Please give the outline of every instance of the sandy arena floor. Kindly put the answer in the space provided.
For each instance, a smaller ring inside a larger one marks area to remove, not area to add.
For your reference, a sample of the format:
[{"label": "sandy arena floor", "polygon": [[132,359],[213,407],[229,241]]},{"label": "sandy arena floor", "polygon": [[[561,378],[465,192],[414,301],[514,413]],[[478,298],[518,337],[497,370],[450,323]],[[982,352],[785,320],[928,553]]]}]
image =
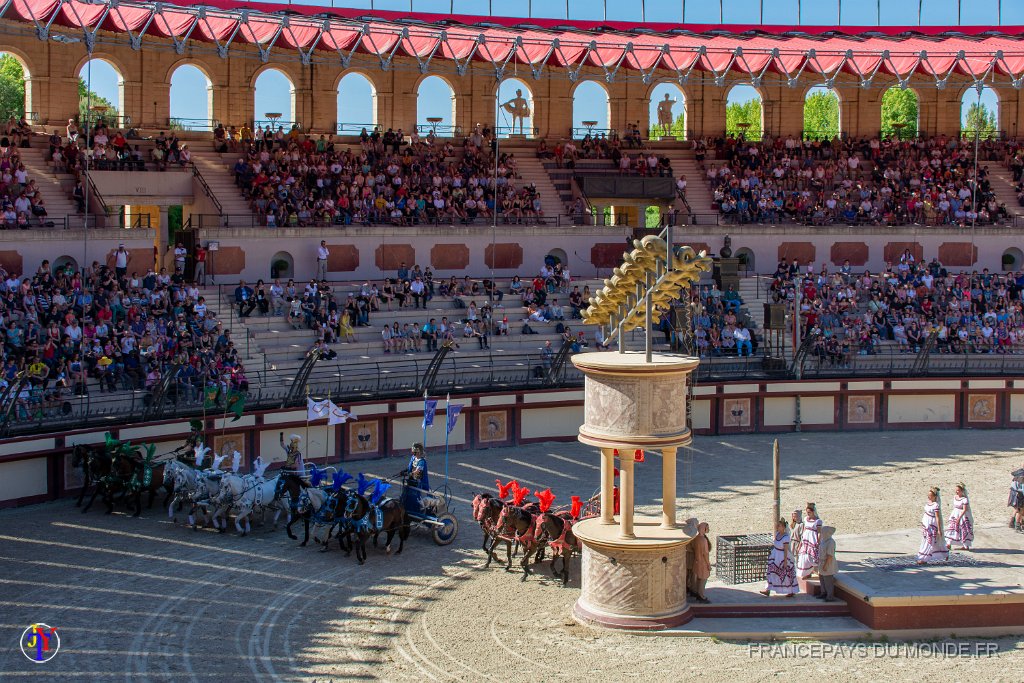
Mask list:
[{"label": "sandy arena floor", "polygon": [[[525,583],[498,568],[484,569],[479,530],[472,522],[468,503],[473,491],[493,490],[495,477],[515,478],[532,489],[550,486],[563,503],[573,494],[588,497],[598,485],[598,459],[591,449],[575,444],[545,444],[456,454],[449,464],[462,530],[452,547],[436,547],[425,530],[415,531],[400,557],[373,550],[362,568],[335,549],[323,555],[265,527],[246,538],[173,526],[156,507],[139,519],[93,511],[83,516],[67,501],[0,512],[0,680],[251,681],[451,680],[470,681],[673,681],[696,675],[706,681],[817,680],[843,681],[920,680],[1020,681],[1024,665],[1024,638],[997,638],[998,656],[961,658],[845,656],[771,658],[751,653],[747,645],[706,639],[656,638],[600,632],[579,626],[568,616],[579,587],[577,564],[569,589],[558,586],[542,571]],[[1020,431],[938,431],[781,436],[785,512],[815,500],[823,517],[840,535],[916,527],[928,487],[939,484],[947,494],[944,513],[948,513],[954,483],[962,479],[969,486],[977,524],[1007,522],[1008,471],[1024,464]],[[766,531],[771,511],[771,440],[769,436],[696,439],[692,465],[680,464],[680,519],[694,515],[711,523],[712,535]],[[55,659],[43,666],[28,662],[16,646],[21,629],[34,621],[59,627],[62,649]],[[652,458],[638,469],[637,502],[656,508],[661,463]],[[401,466],[395,460],[364,463],[367,473],[389,474]],[[441,457],[431,459],[434,480],[444,471]]]}]

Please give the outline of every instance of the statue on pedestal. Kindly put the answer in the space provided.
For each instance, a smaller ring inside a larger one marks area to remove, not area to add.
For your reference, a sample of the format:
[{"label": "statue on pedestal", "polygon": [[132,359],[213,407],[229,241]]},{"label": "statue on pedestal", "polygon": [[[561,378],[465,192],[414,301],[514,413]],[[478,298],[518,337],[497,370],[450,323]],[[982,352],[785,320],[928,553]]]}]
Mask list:
[{"label": "statue on pedestal", "polygon": [[661,129],[663,137],[669,136],[673,122],[673,108],[677,101],[671,98],[669,93],[666,93],[663,100],[658,103],[657,110],[658,127]]},{"label": "statue on pedestal", "polygon": [[529,103],[522,95],[522,89],[516,89],[516,97],[502,104],[501,107],[511,114],[513,122],[512,129],[512,134],[515,134],[516,122],[518,119],[519,129],[519,135],[523,134],[524,119],[530,116],[531,112]]}]

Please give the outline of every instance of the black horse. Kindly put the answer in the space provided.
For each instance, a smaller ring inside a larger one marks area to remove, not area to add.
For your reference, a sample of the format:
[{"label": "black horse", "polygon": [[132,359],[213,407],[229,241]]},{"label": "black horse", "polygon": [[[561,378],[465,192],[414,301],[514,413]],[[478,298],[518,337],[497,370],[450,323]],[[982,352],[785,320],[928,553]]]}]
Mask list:
[{"label": "black horse", "polygon": [[[81,469],[83,478],[83,484],[75,504],[77,508],[81,506],[88,489],[110,473],[111,459],[103,447],[80,444],[73,446],[72,455],[72,466]],[[87,511],[96,495],[95,491],[83,511]]]}]

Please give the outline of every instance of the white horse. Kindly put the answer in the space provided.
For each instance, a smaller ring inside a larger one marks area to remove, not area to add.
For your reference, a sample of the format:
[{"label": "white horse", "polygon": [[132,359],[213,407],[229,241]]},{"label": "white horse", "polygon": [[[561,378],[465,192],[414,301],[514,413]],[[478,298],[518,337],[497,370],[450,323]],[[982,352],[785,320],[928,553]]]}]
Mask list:
[{"label": "white horse", "polygon": [[[282,501],[283,489],[278,490],[279,476],[269,480],[253,475],[225,475],[221,482],[219,494],[216,501],[218,509],[214,516],[219,516],[226,521],[227,512],[234,512],[236,530],[244,536],[251,530],[251,519],[254,512],[261,512],[266,509],[274,510],[273,524],[275,529],[281,513],[285,513],[290,522],[290,512],[287,505]],[[245,528],[241,528],[243,520]]]},{"label": "white horse", "polygon": [[186,471],[191,471],[192,468],[177,460],[169,460],[165,466],[163,474],[163,484],[165,488],[173,483],[173,494],[169,503],[168,512],[168,517],[176,521],[174,514],[174,509],[183,499],[181,492],[179,490],[178,477],[179,473]]}]

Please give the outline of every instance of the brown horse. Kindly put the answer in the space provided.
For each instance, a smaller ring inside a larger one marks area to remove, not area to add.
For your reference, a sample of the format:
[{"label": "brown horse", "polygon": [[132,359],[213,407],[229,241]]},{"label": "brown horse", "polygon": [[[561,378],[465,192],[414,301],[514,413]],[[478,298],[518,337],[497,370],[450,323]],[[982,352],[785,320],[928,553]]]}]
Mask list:
[{"label": "brown horse", "polygon": [[[552,554],[550,568],[552,575],[561,578],[563,586],[567,585],[569,580],[569,566],[573,553],[580,550],[580,542],[572,531],[572,521],[566,512],[556,514],[545,512],[536,517],[535,535],[539,543],[543,543],[551,548]],[[563,562],[561,571],[556,571],[555,562],[560,556]]]},{"label": "brown horse", "polygon": [[488,560],[485,566],[489,567],[492,560],[497,559],[494,553],[494,547],[497,543],[496,526],[500,515],[506,503],[488,493],[480,493],[475,496],[472,503],[474,518],[479,524],[483,533],[482,549],[488,554]]},{"label": "brown horse", "polygon": [[391,550],[391,543],[396,533],[399,537],[399,547],[395,554],[400,554],[410,533],[410,522],[403,505],[397,500],[387,499],[378,506],[374,506],[363,496],[349,493],[342,515],[342,529],[339,533],[339,543],[341,534],[352,535],[359,564],[363,564],[367,557],[365,545],[368,538],[383,532],[387,534],[385,546],[385,550],[390,556]]},{"label": "brown horse", "polygon": [[506,543],[507,560],[506,565],[506,571],[511,571],[512,561],[512,546],[514,542],[523,548],[523,558],[520,564],[523,569],[523,576],[521,580],[525,581],[531,572],[529,567],[532,557],[539,549],[534,532],[535,525],[534,521],[539,509],[532,503],[526,506],[506,505],[502,510],[496,525],[496,539]]},{"label": "brown horse", "polygon": [[[112,459],[110,472],[98,481],[97,488],[93,495],[93,500],[97,494],[102,494],[103,501],[107,508],[105,514],[112,514],[114,507],[115,497],[119,492],[124,499],[131,492],[133,477],[141,477],[141,463],[129,457],[119,456]],[[141,495],[134,495],[136,511],[134,517],[141,512]],[[91,498],[89,505],[93,502]]]}]

